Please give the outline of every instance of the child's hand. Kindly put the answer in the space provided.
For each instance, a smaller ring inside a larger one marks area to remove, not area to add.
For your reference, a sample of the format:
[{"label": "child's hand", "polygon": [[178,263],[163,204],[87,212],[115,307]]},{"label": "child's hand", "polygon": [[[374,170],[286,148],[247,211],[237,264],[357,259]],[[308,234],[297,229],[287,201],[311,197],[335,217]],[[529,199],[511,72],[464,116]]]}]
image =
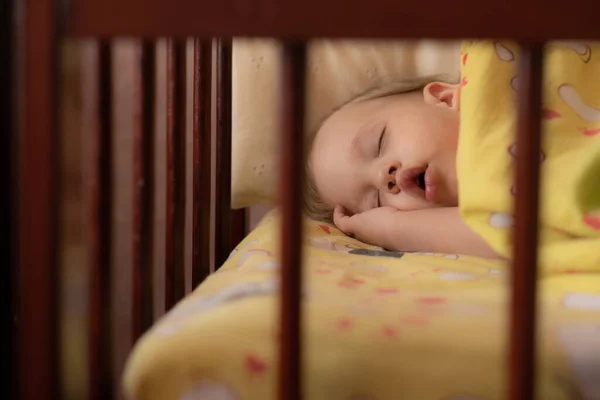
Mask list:
[{"label": "child's hand", "polygon": [[393,219],[400,211],[392,207],[379,207],[371,209],[362,213],[355,214],[350,216],[343,207],[337,206],[334,211],[334,222],[337,227],[345,233],[353,236],[359,240],[366,243],[383,247],[385,248],[389,237],[389,227]]},{"label": "child's hand", "polygon": [[405,211],[401,211],[391,207],[379,207],[354,215],[348,215],[342,207],[336,207],[334,211],[334,222],[338,228],[347,234],[351,234],[363,242],[382,247],[387,250],[396,251],[425,252],[434,252],[450,254],[466,254],[480,257],[493,258],[502,258],[474,231],[463,221],[458,207],[434,208]]}]

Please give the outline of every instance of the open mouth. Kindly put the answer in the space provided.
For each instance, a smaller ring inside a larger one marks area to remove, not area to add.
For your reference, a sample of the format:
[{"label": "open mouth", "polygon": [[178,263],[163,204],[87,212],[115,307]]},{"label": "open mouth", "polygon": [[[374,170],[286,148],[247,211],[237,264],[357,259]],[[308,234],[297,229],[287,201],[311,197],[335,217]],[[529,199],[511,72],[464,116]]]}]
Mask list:
[{"label": "open mouth", "polygon": [[403,171],[398,183],[402,191],[406,193],[415,195],[424,198],[428,201],[434,202],[436,199],[436,184],[434,172],[428,165],[420,166],[419,167],[409,168]]},{"label": "open mouth", "polygon": [[420,173],[415,177],[415,182],[418,187],[423,190],[427,189],[426,188],[425,183],[425,171],[424,171]]},{"label": "open mouth", "polygon": [[410,168],[404,171],[399,182],[399,184],[402,190],[419,189],[426,191],[426,175],[428,166],[418,167]]}]

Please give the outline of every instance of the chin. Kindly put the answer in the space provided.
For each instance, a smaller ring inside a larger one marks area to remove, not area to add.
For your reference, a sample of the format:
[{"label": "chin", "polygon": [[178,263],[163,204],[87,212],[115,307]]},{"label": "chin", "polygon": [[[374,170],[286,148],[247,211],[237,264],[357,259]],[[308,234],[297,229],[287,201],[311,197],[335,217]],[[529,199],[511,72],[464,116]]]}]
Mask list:
[{"label": "chin", "polygon": [[436,205],[436,207],[440,208],[443,207],[458,207],[458,199],[454,198],[450,198],[448,199],[443,201]]},{"label": "chin", "polygon": [[429,202],[423,202],[425,203],[418,204],[414,204],[406,206],[401,207],[391,206],[401,211],[413,211],[425,209],[439,208],[444,207],[443,205],[431,203]]}]

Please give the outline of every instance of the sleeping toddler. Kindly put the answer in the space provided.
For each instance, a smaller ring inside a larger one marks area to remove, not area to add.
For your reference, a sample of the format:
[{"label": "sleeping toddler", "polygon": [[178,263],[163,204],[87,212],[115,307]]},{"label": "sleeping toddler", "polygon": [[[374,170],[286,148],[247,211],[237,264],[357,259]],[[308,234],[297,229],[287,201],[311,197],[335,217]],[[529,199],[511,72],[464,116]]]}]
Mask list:
[{"label": "sleeping toddler", "polygon": [[486,242],[463,222],[458,207],[458,190],[456,164],[459,128],[460,85],[424,78],[419,80],[411,80],[372,90],[339,107],[322,123],[314,136],[307,160],[308,185],[304,201],[305,211],[314,219],[334,223],[340,230],[364,242],[390,250],[401,251],[452,253],[494,258],[499,257]]}]

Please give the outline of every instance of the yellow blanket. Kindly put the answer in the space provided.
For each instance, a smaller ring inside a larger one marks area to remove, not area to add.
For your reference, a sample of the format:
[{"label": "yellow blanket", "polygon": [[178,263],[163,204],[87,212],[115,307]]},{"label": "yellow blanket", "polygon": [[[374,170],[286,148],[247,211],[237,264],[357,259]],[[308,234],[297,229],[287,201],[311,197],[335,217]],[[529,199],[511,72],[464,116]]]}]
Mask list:
[{"label": "yellow blanket", "polygon": [[[542,275],[579,271],[600,271],[600,44],[569,42],[556,42],[546,46],[545,73],[543,83],[543,150],[540,156],[542,182],[540,194],[541,202],[540,262]],[[458,167],[460,206],[464,220],[501,254],[511,257],[510,231],[512,224],[512,206],[515,194],[513,183],[516,148],[515,143],[515,103],[519,77],[516,73],[516,66],[519,56],[518,46],[508,42],[474,42],[464,42],[462,50],[461,126],[458,157]]]},{"label": "yellow blanket", "polygon": [[[303,293],[303,395],[310,400],[489,400],[506,398],[507,324],[508,294],[506,280],[508,270],[502,262],[448,254],[417,254],[385,252],[347,237],[332,226],[306,221]],[[278,256],[279,220],[274,212],[241,243],[221,269],[210,277],[152,328],[137,344],[128,361],[124,379],[125,389],[129,398],[140,400],[276,400],[277,356]],[[540,310],[538,340],[538,398],[545,400],[600,399],[600,274],[582,273],[548,277],[540,281]]]}]

